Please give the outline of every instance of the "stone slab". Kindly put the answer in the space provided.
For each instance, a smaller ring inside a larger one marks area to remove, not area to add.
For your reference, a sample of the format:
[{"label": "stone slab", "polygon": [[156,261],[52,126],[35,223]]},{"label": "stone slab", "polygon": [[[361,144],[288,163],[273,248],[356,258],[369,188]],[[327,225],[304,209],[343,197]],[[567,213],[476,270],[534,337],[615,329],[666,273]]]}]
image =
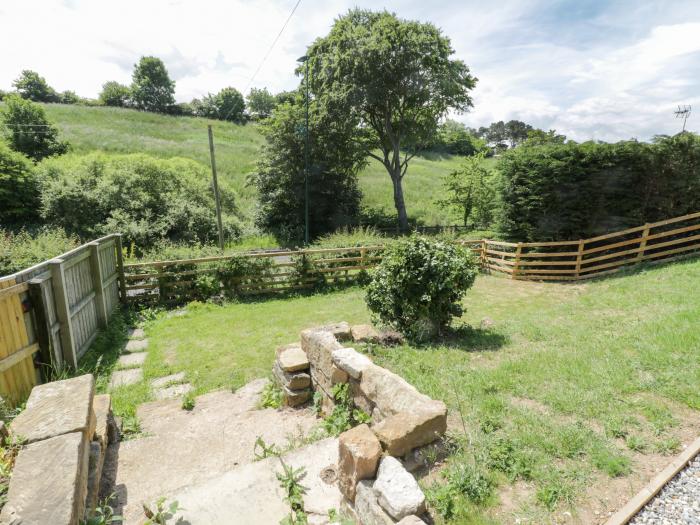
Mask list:
[{"label": "stone slab", "polygon": [[339,341],[350,341],[352,338],[351,328],[348,322],[343,321],[341,322],[325,325],[319,328],[321,330],[328,331],[332,333],[335,338]]},{"label": "stone slab", "polygon": [[140,368],[114,371],[110,380],[110,389],[114,389],[119,387],[137,383],[143,379],[143,370]]},{"label": "stone slab", "polygon": [[418,405],[414,410],[404,412],[387,417],[373,427],[374,431],[389,455],[396,456],[402,456],[415,448],[433,442],[445,433],[447,426],[447,409],[444,403],[435,399],[423,405]]},{"label": "stone slab", "polygon": [[95,426],[95,415],[93,410],[94,378],[90,373],[78,377],[39,385],[34,387],[27,401],[25,410],[20,413],[13,421],[11,425],[11,432],[22,437],[30,443],[73,432],[82,432],[88,441],[92,438]]},{"label": "stone slab", "polygon": [[134,352],[136,353],[131,353],[120,356],[117,362],[117,366],[121,368],[130,368],[142,366],[144,364],[147,357],[147,352]]},{"label": "stone slab", "polygon": [[77,525],[84,514],[87,489],[87,475],[89,450],[88,441],[82,432],[73,432],[30,444],[22,450],[17,457],[7,496],[7,501],[0,514],[0,523],[5,524],[42,525]]},{"label": "stone slab", "polygon": [[354,507],[354,510],[359,522],[363,525],[394,525],[395,521],[385,512],[379,504],[376,496],[373,490],[371,480],[363,480],[358,483]]},{"label": "stone slab", "polygon": [[291,347],[284,350],[279,353],[277,361],[282,369],[287,372],[294,372],[306,370],[309,368],[309,361],[306,354],[304,352],[300,347]]},{"label": "stone slab", "polygon": [[185,372],[180,372],[173,374],[154,379],[151,382],[152,388],[157,389],[163,388],[171,385],[185,382]]},{"label": "stone slab", "polygon": [[300,406],[310,400],[312,396],[312,390],[309,388],[301,390],[291,390],[283,386],[285,405],[292,407]]},{"label": "stone slab", "polygon": [[148,339],[137,340],[139,339],[133,339],[128,341],[124,349],[124,353],[132,353],[145,351],[148,347]]},{"label": "stone slab", "polygon": [[334,364],[349,374],[353,379],[360,379],[362,372],[370,366],[372,365],[372,361],[366,356],[351,348],[340,348],[332,352],[332,359]]},{"label": "stone slab", "polygon": [[421,514],[425,511],[425,497],[414,477],[406,471],[398,459],[391,456],[385,456],[381,461],[377,472],[377,476],[373,486],[379,504],[390,516],[399,521],[408,515]]},{"label": "stone slab", "polygon": [[355,501],[357,483],[361,480],[374,478],[382,452],[381,444],[368,425],[363,424],[342,433],[339,437],[339,469],[338,476],[340,490],[349,501]]},{"label": "stone slab", "polygon": [[105,451],[98,442],[94,441],[89,444],[88,478],[87,479],[87,494],[85,502],[85,512],[86,516],[90,516],[94,510],[98,502],[101,477],[105,454]]},{"label": "stone slab", "polygon": [[184,383],[182,384],[177,384],[162,388],[154,391],[154,397],[158,400],[175,399],[179,398],[183,396],[189,392],[193,391],[192,385],[188,383]]},{"label": "stone slab", "polygon": [[145,339],[145,333],[143,329],[141,328],[130,328],[128,331],[128,338],[131,340],[138,340]]},{"label": "stone slab", "polygon": [[291,390],[297,390],[307,388],[311,385],[311,378],[309,374],[304,372],[284,372],[277,361],[273,366],[273,373],[281,385]]},{"label": "stone slab", "polygon": [[359,325],[355,325],[351,327],[352,340],[356,342],[365,343],[374,343],[379,342],[380,338],[380,334],[372,325],[366,324]]},{"label": "stone slab", "polygon": [[108,394],[103,394],[101,395],[96,395],[93,399],[93,407],[95,414],[95,421],[96,421],[94,438],[100,445],[103,452],[109,443],[111,412],[111,396]]},{"label": "stone slab", "polygon": [[397,525],[425,525],[425,522],[417,516],[415,515],[411,515],[405,517],[398,522]]},{"label": "stone slab", "polygon": [[365,396],[374,402],[384,416],[388,416],[415,410],[419,405],[432,402],[431,398],[421,393],[413,386],[399,376],[383,368],[373,364],[364,369],[361,378],[360,387]]}]

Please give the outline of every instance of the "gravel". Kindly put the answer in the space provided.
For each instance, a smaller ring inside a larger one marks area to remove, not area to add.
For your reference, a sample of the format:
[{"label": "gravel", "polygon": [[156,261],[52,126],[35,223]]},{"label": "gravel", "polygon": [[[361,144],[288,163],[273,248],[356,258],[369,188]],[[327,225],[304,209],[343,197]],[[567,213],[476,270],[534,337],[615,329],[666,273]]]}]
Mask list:
[{"label": "gravel", "polygon": [[700,455],[697,455],[689,464],[664,486],[660,492],[630,521],[630,525],[700,525]]}]

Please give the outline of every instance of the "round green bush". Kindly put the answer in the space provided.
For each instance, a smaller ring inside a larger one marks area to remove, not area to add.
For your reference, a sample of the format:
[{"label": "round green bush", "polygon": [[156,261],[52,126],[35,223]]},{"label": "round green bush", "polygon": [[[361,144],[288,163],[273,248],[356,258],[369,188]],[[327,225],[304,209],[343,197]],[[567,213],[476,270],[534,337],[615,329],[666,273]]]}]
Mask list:
[{"label": "round green bush", "polygon": [[462,246],[412,235],[409,239],[399,241],[385,250],[382,261],[373,272],[366,294],[367,305],[379,321],[396,329],[411,339],[420,341],[439,335],[454,316],[461,316],[462,312],[460,301],[466,292],[473,284],[477,274],[477,263],[471,252]]}]

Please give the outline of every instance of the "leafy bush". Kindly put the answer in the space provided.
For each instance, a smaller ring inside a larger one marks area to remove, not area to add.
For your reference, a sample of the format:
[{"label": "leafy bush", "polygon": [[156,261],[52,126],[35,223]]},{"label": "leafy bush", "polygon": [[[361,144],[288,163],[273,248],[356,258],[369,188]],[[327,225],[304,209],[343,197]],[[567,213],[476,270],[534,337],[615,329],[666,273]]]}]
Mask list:
[{"label": "leafy bush", "polygon": [[61,229],[46,227],[33,233],[23,230],[17,233],[13,233],[0,229],[0,275],[10,274],[29,267],[45,260],[53,258],[74,248],[79,245],[78,239],[68,235]]},{"label": "leafy bush", "polygon": [[130,98],[130,88],[115,81],[109,81],[102,85],[102,90],[99,95],[99,99],[104,105],[108,106],[123,107],[127,106]]},{"label": "leafy bush", "polygon": [[223,89],[217,94],[209,94],[200,101],[194,103],[196,115],[214,119],[236,122],[243,122],[245,118],[244,112],[245,108],[245,102],[241,93],[233,87],[228,87]]},{"label": "leafy bush", "polygon": [[16,95],[10,95],[4,99],[5,108],[0,113],[0,121],[7,130],[5,136],[11,148],[37,161],[50,156],[64,154],[68,149],[68,143],[59,141],[57,137],[59,131],[47,118],[43,107],[29,100],[25,100]]},{"label": "leafy bush", "polygon": [[32,222],[36,222],[39,216],[39,188],[32,163],[22,154],[11,150],[4,142],[0,140],[0,224],[6,225]]},{"label": "leafy bush", "polygon": [[219,267],[217,274],[223,286],[224,295],[231,298],[239,296],[244,291],[243,286],[256,282],[268,275],[273,266],[272,258],[231,257],[223,266]]},{"label": "leafy bush", "polygon": [[[180,158],[158,159],[143,154],[129,155],[92,154],[84,157],[73,156],[42,163],[42,215],[47,221],[83,238],[90,238],[114,232],[123,232],[127,246],[131,242],[142,248],[148,247],[163,239],[204,243],[213,242],[218,236],[213,194],[207,183],[208,175],[205,168],[196,162]],[[224,191],[221,198],[224,209],[224,232],[227,237],[236,237],[240,231],[238,218],[232,213],[234,209],[232,196]]]},{"label": "leafy bush", "polygon": [[477,155],[466,159],[460,168],[450,173],[445,180],[445,189],[449,197],[439,202],[442,207],[454,209],[461,215],[464,227],[470,225],[476,228],[488,228],[493,222],[496,203],[497,190],[492,173],[483,165],[484,155]]},{"label": "leafy bush", "polygon": [[382,261],[372,273],[365,300],[369,308],[380,321],[393,327],[412,339],[420,341],[440,333],[449,323],[453,316],[462,316],[460,300],[473,283],[477,274],[477,265],[472,253],[463,247],[414,235],[407,239],[398,241],[384,251]]}]

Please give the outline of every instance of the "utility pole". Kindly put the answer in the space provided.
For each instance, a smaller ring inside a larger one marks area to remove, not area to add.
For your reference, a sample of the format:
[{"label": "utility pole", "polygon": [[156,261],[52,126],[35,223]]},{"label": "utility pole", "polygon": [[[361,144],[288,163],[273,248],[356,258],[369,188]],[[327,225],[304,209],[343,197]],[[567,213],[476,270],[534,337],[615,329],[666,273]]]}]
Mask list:
[{"label": "utility pole", "polygon": [[683,118],[683,125],[682,132],[686,131],[685,130],[687,119],[690,115],[692,109],[690,105],[682,105],[684,106],[679,105],[677,110],[673,113],[676,115],[676,118]]},{"label": "utility pole", "polygon": [[221,208],[218,184],[215,159],[215,155],[212,126],[208,124],[208,133],[211,164],[213,180],[213,187],[215,195],[216,210],[219,236],[219,246],[222,251],[224,250],[224,236],[222,223]]}]

